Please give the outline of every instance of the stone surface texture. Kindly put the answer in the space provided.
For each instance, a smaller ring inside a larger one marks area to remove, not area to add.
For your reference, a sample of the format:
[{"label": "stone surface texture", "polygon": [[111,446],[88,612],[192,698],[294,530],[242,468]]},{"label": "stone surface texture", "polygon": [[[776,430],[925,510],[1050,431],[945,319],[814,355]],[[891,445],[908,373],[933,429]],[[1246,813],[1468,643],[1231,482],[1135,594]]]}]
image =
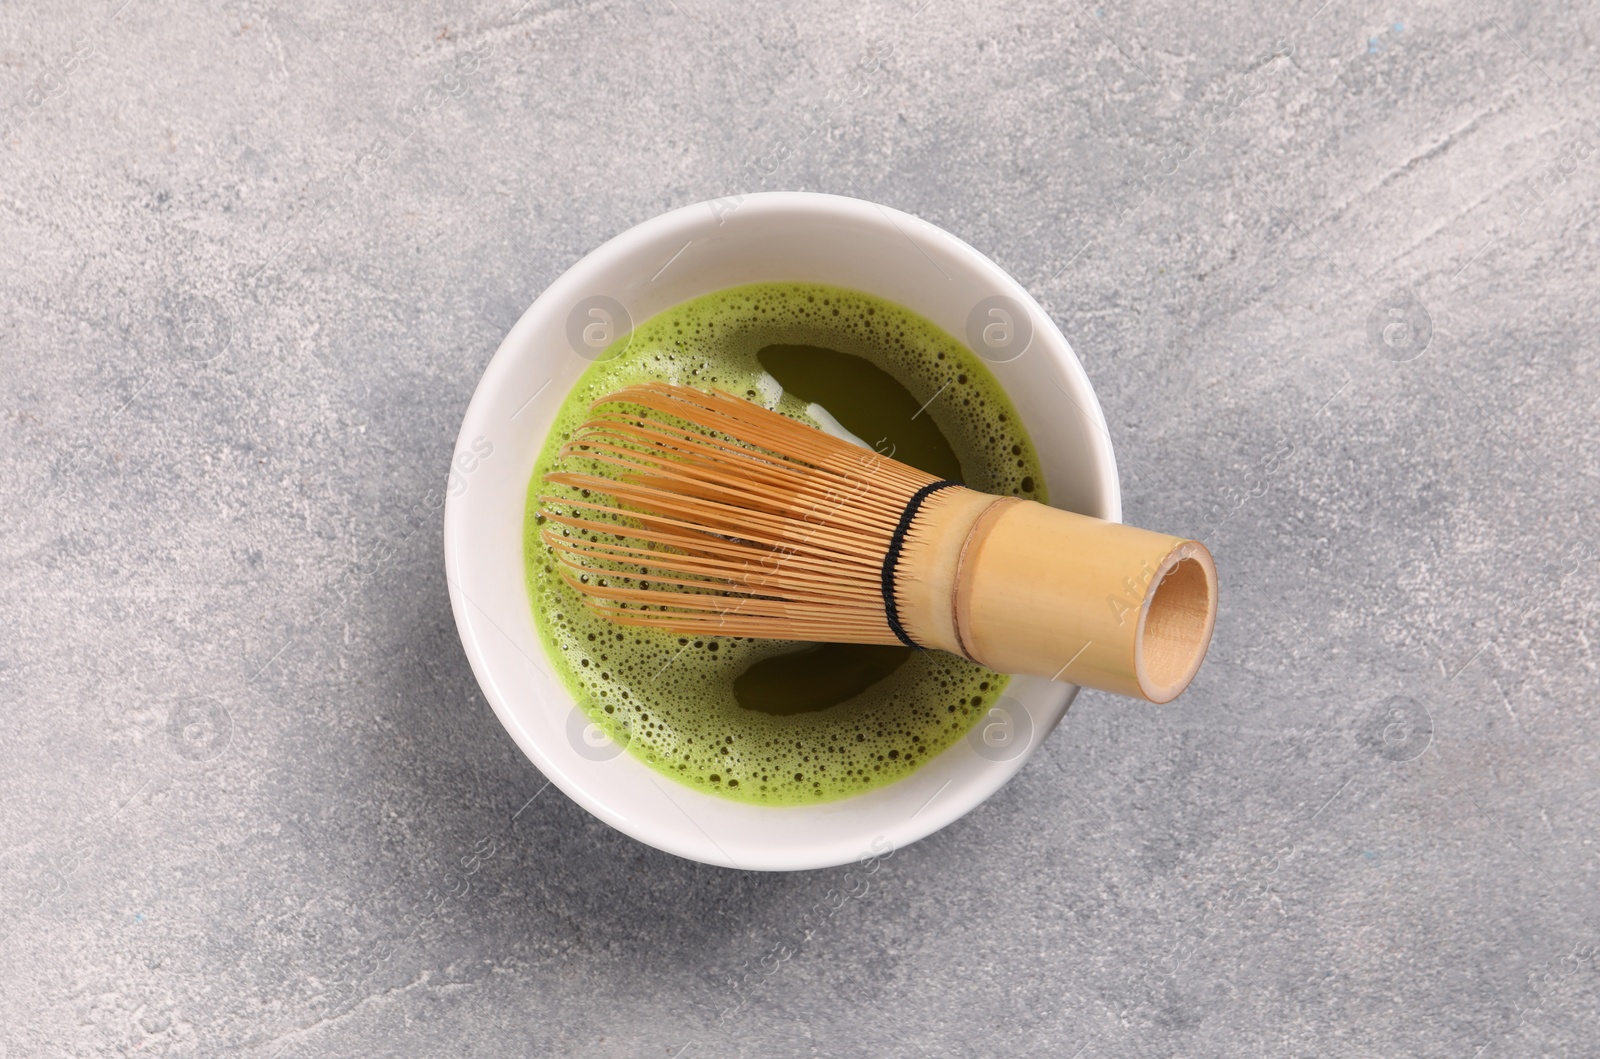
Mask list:
[{"label": "stone surface texture", "polygon": [[[1600,1041],[1600,527],[1600,96],[1600,8],[1524,0],[1246,3],[911,0],[754,5],[710,0],[416,3],[94,0],[0,7],[0,896],[0,1056],[903,1057],[942,1056],[1584,1056]],[[997,260],[1044,304],[1086,362],[1117,450],[1130,522],[1205,537],[1226,590],[1212,655],[1187,696],[1163,709],[1087,692],[1014,782],[961,822],[895,855],[809,937],[800,924],[844,873],[755,874],[687,863],[619,835],[543,784],[477,693],[447,606],[436,495],[475,381],[505,332],[547,283],[599,242],[668,208],[761,188],[823,190],[889,203],[951,230]]]}]

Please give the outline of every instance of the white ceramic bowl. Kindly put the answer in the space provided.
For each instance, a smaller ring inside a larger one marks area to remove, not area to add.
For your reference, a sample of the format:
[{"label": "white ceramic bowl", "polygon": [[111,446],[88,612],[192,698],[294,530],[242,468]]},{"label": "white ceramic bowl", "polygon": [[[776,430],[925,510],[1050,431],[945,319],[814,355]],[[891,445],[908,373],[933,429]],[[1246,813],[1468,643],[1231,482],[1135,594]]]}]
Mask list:
[{"label": "white ceramic bowl", "polygon": [[793,870],[842,864],[915,841],[961,817],[1002,786],[1057,724],[1078,689],[1033,677],[1014,677],[999,704],[973,732],[903,780],[858,796],[810,807],[759,807],[708,795],[665,778],[596,733],[554,672],[535,631],[522,566],[524,505],[530,472],[553,418],[574,382],[614,334],[680,302],[720,289],[756,281],[815,281],[866,291],[916,311],[983,353],[1020,414],[1039,452],[1051,502],[1058,507],[1120,521],[1120,497],[1114,460],[1095,394],[1066,340],[1035,301],[993,262],[948,232],[899,211],[855,199],[808,193],[761,193],[684,207],[641,224],[594,250],[553,283],[519,319],[487,367],[465,416],[450,474],[444,525],[447,576],[455,619],[470,663],[489,702],[518,745],[552,782],[601,820],[639,840],[689,859],[746,869]]}]

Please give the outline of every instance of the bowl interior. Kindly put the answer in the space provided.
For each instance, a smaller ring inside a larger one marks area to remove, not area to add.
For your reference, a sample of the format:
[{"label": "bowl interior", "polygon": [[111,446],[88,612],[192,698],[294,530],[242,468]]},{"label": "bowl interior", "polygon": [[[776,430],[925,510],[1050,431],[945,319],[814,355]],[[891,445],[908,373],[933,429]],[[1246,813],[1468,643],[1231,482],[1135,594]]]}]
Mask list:
[{"label": "bowl interior", "polygon": [[594,354],[578,337],[588,320],[618,329],[703,293],[757,281],[814,281],[863,290],[915,310],[982,351],[1015,405],[1039,452],[1052,505],[1119,520],[1120,501],[1112,453],[1094,393],[1066,341],[1031,297],[989,260],[948,233],[898,211],[853,199],[802,193],[766,193],[699,204],[650,220],[598,248],[551,285],[513,327],[483,375],[463,423],[450,473],[444,525],[447,572],[455,617],[470,661],[490,703],[521,748],[555,784],[605,822],[653,846],[696,860],[746,869],[781,870],[836,865],[918,839],[959,817],[1004,784],[1063,715],[1077,688],[1036,678],[1013,678],[1003,699],[971,735],[896,784],[840,801],[811,807],[760,807],[726,800],[674,783],[610,743],[592,744],[586,719],[543,655],[525,591],[522,556],[524,502],[529,474],[557,409]]}]

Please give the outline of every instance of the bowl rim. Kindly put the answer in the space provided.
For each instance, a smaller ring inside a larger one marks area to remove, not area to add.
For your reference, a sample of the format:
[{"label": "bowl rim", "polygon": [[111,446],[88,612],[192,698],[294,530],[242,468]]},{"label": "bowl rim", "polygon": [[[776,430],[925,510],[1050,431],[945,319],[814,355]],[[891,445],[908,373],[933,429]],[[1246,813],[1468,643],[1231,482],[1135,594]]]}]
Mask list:
[{"label": "bowl rim", "polygon": [[[512,326],[481,374],[462,422],[454,452],[459,453],[482,435],[485,410],[497,388],[507,386],[534,351],[537,322],[550,299],[583,287],[591,277],[616,268],[643,246],[679,240],[705,230],[707,206],[715,217],[734,211],[871,224],[868,209],[905,234],[909,229],[987,284],[1024,304],[1033,318],[1034,338],[1065,376],[1064,394],[1097,429],[1088,432],[1087,462],[1094,468],[1100,510],[1084,512],[1113,522],[1121,519],[1120,487],[1112,445],[1096,395],[1070,344],[1038,302],[996,263],[952,233],[912,215],[866,200],[812,192],[759,192],[702,202],[675,209],[632,226],[585,255],[546,288]],[[567,796],[605,823],[651,846],[695,861],[758,870],[801,870],[834,866],[865,856],[886,842],[891,850],[930,835],[984,803],[1020,769],[1069,708],[1078,687],[1060,683],[1059,705],[1048,708],[1025,748],[1002,767],[990,767],[984,783],[933,813],[877,828],[870,848],[861,842],[849,848],[795,849],[778,845],[759,854],[747,850],[737,862],[691,818],[715,851],[689,833],[664,833],[619,811],[556,761],[520,721],[482,644],[462,578],[463,550],[472,544],[470,492],[447,489],[443,525],[446,577],[457,630],[477,682],[499,720],[528,759]],[[906,783],[964,742],[960,740],[902,780],[838,801],[805,806],[749,806],[762,813],[807,812],[845,804]],[[678,784],[628,755],[630,763],[688,794],[729,802]],[[526,606],[525,574],[519,567],[516,573]],[[535,634],[532,650],[542,659],[545,651]],[[546,435],[542,430],[536,446],[542,449]],[[640,260],[638,270],[655,266]]]}]

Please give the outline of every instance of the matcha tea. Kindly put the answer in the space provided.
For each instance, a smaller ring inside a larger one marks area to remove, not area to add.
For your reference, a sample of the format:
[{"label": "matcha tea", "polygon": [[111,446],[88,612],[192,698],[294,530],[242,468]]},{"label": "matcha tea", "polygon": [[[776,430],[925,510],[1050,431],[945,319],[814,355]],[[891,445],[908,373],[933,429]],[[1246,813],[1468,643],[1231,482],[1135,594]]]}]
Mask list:
[{"label": "matcha tea", "polygon": [[[592,401],[635,382],[662,381],[731,392],[925,470],[986,492],[1045,500],[1038,462],[1013,407],[981,361],[967,347],[919,315],[868,294],[815,284],[765,283],[729,289],[681,304],[648,320],[590,367],[567,396],[532,472],[525,525],[525,571],[537,628],[556,671],[589,717],[653,769],[690,786],[754,804],[805,804],[838,799],[895,781],[960,739],[998,696],[1008,678],[953,655],[898,646],[814,644],[726,637],[682,637],[664,630],[620,626],[590,612],[559,576],[559,564],[541,540],[537,496],[564,496],[568,489],[543,483],[561,445],[586,418]],[[562,469],[595,470],[571,457]]]}]

